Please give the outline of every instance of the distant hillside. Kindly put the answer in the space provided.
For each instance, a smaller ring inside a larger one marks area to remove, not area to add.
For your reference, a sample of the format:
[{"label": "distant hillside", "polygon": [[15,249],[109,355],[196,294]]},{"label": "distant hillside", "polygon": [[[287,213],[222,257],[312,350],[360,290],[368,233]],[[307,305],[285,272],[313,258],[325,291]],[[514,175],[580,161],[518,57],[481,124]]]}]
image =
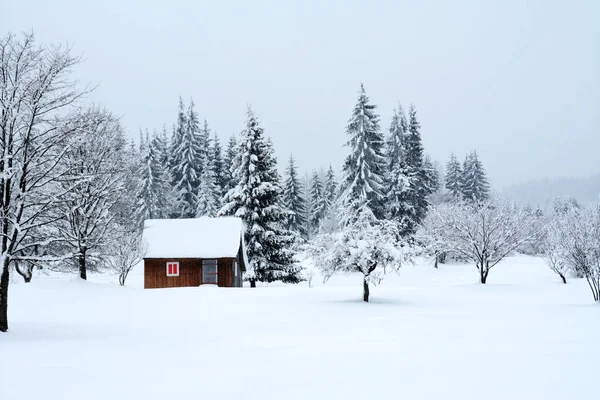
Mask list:
[{"label": "distant hillside", "polygon": [[514,185],[505,189],[504,194],[507,198],[517,201],[522,201],[535,204],[542,204],[556,197],[573,197],[578,200],[581,204],[588,204],[595,201],[600,201],[600,174],[587,177],[574,177],[568,178],[564,177],[536,180]]}]

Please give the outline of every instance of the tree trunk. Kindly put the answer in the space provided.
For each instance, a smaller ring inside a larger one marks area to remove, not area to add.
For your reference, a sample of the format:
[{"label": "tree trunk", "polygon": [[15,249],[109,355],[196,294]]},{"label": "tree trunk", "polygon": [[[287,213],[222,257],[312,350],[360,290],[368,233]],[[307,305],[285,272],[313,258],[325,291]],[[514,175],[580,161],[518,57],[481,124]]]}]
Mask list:
[{"label": "tree trunk", "polygon": [[16,264],[15,267],[16,272],[22,277],[23,277],[25,283],[30,283],[32,278],[32,276],[33,266],[26,266],[26,270],[23,272],[19,266],[20,265]]},{"label": "tree trunk", "polygon": [[446,260],[447,254],[448,253],[444,252],[440,254],[439,253],[438,260],[439,258],[439,263],[444,264]]},{"label": "tree trunk", "polygon": [[487,280],[487,276],[489,271],[486,269],[484,269],[483,264],[480,268],[480,283],[482,284],[486,284]]},{"label": "tree trunk", "polygon": [[250,279],[250,286],[251,288],[255,288],[256,286],[256,280],[252,279],[251,281]]},{"label": "tree trunk", "polygon": [[369,288],[366,277],[365,277],[363,281],[363,301],[365,302],[369,302],[369,297],[370,291],[369,293]]},{"label": "tree trunk", "polygon": [[438,269],[438,260],[439,260],[437,256],[435,258],[434,264],[434,268]]},{"label": "tree trunk", "polygon": [[567,282],[566,277],[561,273],[559,271],[559,275],[565,285]]},{"label": "tree trunk", "polygon": [[7,311],[8,307],[7,303],[8,299],[9,275],[8,261],[4,260],[5,265],[2,266],[2,274],[0,278],[0,332],[6,332],[8,329],[8,318]]},{"label": "tree trunk", "polygon": [[86,254],[87,250],[85,247],[80,249],[78,257],[79,269],[80,275],[80,279],[87,280],[86,258]]}]

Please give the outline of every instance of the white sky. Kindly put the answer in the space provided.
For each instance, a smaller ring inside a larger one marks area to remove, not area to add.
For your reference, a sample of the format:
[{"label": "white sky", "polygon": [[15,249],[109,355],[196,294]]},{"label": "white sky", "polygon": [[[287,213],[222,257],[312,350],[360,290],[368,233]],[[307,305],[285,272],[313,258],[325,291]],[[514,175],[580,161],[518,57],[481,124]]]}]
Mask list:
[{"label": "white sky", "polygon": [[497,1],[493,6],[483,1],[175,1],[85,1],[0,0],[0,33],[34,30],[40,43],[67,42],[87,60],[76,70],[80,81],[101,84],[90,98],[117,113],[132,136],[137,138],[139,128],[170,128],[176,116],[178,96],[193,97],[201,118],[206,118],[223,140],[243,129],[246,104],[251,103],[277,148],[280,166],[292,151],[303,170],[332,164],[338,172],[345,156],[345,127],[362,81],[382,117],[382,125],[386,130],[397,102],[417,105],[425,148],[434,159],[445,163],[451,151],[462,157],[469,149],[477,149],[494,184],[500,186],[540,177],[589,175],[600,170],[600,1]]}]

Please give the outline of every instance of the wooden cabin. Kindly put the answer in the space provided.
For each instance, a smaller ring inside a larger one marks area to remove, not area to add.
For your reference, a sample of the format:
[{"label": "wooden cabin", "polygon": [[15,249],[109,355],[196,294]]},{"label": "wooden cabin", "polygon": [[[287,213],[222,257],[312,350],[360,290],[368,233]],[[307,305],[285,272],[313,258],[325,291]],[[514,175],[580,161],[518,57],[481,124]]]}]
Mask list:
[{"label": "wooden cabin", "polygon": [[202,217],[193,219],[160,219],[146,220],[144,225],[143,242],[146,249],[144,260],[144,288],[159,288],[192,287],[208,284],[223,287],[242,287],[243,275],[246,269],[247,262],[243,237],[243,224],[241,219],[232,217],[214,218]]}]

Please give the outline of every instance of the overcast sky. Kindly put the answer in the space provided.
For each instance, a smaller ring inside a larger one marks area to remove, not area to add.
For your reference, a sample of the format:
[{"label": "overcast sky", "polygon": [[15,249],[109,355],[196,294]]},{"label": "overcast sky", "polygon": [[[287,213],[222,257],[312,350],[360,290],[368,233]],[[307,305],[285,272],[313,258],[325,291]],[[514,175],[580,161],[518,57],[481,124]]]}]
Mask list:
[{"label": "overcast sky", "polygon": [[445,163],[451,151],[462,157],[466,151],[477,149],[495,187],[542,177],[591,175],[600,171],[600,1],[496,1],[494,6],[487,1],[249,1],[127,1],[1,0],[0,27],[3,32],[35,31],[39,43],[67,42],[86,59],[76,72],[80,81],[101,84],[90,98],[120,115],[130,135],[137,137],[139,128],[170,128],[176,116],[178,96],[193,97],[199,113],[224,140],[243,129],[246,104],[252,105],[275,144],[281,165],[292,152],[303,170],[326,166],[330,161],[338,172],[347,151],[345,130],[361,81],[382,116],[382,127],[387,131],[392,113],[398,102],[416,104],[426,151],[436,160]]}]

